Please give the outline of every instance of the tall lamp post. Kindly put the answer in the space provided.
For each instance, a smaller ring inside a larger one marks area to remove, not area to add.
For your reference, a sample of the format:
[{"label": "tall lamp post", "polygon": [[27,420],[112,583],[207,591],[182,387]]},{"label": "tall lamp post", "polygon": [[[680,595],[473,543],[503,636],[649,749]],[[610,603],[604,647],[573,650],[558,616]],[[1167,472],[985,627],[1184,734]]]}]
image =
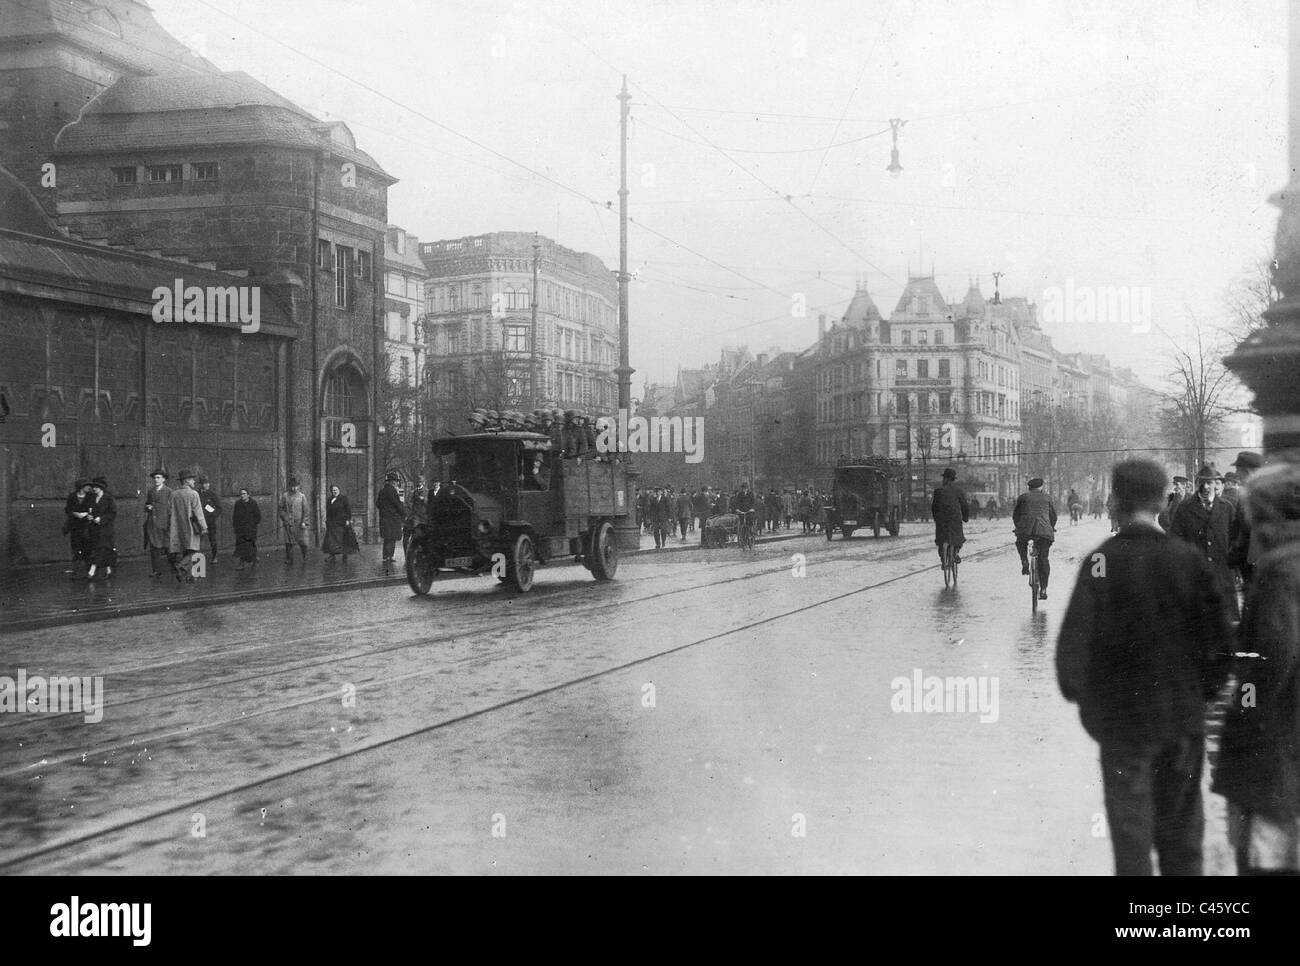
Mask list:
[{"label": "tall lamp post", "polygon": [[1300,462],[1300,381],[1294,377],[1300,369],[1300,0],[1292,0],[1288,5],[1289,22],[1288,93],[1290,184],[1269,199],[1281,209],[1276,231],[1272,276],[1281,298],[1264,313],[1266,325],[1246,337],[1223,362],[1254,392],[1254,406],[1263,418],[1263,445],[1269,461]]},{"label": "tall lamp post", "polygon": [[419,455],[419,471],[422,476],[425,470],[426,448],[423,438],[423,428],[422,361],[423,354],[426,348],[425,344],[427,316],[421,313],[415,320],[413,326],[414,336],[413,349],[415,361],[414,385],[415,405],[414,429],[416,443]]}]

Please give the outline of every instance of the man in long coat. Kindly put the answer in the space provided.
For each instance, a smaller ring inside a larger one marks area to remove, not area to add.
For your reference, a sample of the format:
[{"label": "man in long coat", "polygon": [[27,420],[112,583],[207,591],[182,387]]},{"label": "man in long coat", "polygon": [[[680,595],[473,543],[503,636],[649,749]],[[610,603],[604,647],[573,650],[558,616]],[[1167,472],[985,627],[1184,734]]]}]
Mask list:
[{"label": "man in long coat", "polygon": [[218,525],[222,510],[219,496],[208,479],[205,477],[199,480],[199,494],[204,516],[211,553],[211,562],[215,565],[218,561],[218,542],[219,538]]},{"label": "man in long coat", "polygon": [[309,526],[307,497],[302,492],[298,480],[291,477],[288,481],[288,489],[280,498],[278,506],[278,516],[283,532],[283,537],[285,544],[286,564],[293,563],[292,550],[295,544],[299,547],[302,559],[305,564],[309,543],[308,534]]},{"label": "man in long coat", "polygon": [[146,546],[150,553],[151,573],[152,578],[160,578],[163,573],[163,565],[169,552],[170,544],[169,532],[170,518],[170,502],[172,491],[166,484],[169,475],[161,467],[155,469],[151,475],[151,487],[145,498],[144,538]]},{"label": "man in long coat", "polygon": [[1229,611],[1234,620],[1239,618],[1235,585],[1229,559],[1234,515],[1232,506],[1215,495],[1215,481],[1223,478],[1207,464],[1196,475],[1196,489],[1192,496],[1181,503],[1174,516],[1172,533],[1195,546],[1210,564],[1221,593],[1229,603]]},{"label": "man in long coat", "polygon": [[376,504],[379,514],[380,535],[383,542],[382,558],[385,565],[393,563],[396,545],[402,538],[403,526],[407,516],[407,510],[397,486],[400,476],[395,472],[389,472],[376,500]]},{"label": "man in long coat", "polygon": [[201,536],[207,532],[200,496],[194,488],[196,474],[190,471],[182,471],[179,477],[182,485],[171,493],[170,502],[169,545],[169,555],[178,583],[183,579],[192,583],[194,578],[188,569],[190,557],[201,549]]},{"label": "man in long coat", "polygon": [[963,490],[955,483],[956,471],[947,467],[942,473],[943,483],[933,494],[931,510],[936,530],[935,540],[941,563],[943,562],[943,547],[945,543],[951,544],[958,561],[960,561],[959,551],[964,544],[964,524],[970,521],[970,506]]}]

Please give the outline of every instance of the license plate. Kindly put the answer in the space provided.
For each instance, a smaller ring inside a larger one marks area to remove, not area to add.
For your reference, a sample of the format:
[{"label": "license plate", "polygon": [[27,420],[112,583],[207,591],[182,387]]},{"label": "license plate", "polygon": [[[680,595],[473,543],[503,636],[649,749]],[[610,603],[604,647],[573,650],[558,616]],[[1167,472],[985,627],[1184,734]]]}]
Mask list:
[{"label": "license plate", "polygon": [[473,558],[468,556],[448,558],[443,561],[443,568],[466,568],[472,566]]},{"label": "license plate", "polygon": [[856,525],[857,521],[856,519],[846,519],[842,521],[844,525]]}]

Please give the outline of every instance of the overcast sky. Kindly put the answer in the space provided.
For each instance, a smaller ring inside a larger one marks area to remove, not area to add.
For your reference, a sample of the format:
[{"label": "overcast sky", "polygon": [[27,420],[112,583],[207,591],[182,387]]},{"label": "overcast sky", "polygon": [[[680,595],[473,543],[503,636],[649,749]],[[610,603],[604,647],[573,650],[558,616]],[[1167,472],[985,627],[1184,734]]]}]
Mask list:
[{"label": "overcast sky", "polygon": [[[503,230],[536,231],[618,266],[618,86],[625,71],[634,95],[630,166],[631,246],[634,387],[716,359],[723,345],[801,349],[815,339],[819,310],[838,318],[862,275],[885,316],[893,310],[909,272],[935,271],[944,294],[958,300],[974,275],[990,296],[993,272],[1003,272],[1002,292],[1043,303],[1053,292],[1110,286],[1150,292],[1154,327],[1066,320],[1045,326],[1061,349],[1101,352],[1151,378],[1167,367],[1168,338],[1185,333],[1191,316],[1220,321],[1227,287],[1271,252],[1276,211],[1266,199],[1286,182],[1285,9],[1281,0],[1011,3],[923,3],[861,0],[623,2],[619,0],[151,0],[161,24],[226,70],[245,70],[322,118],[345,120],[366,150],[400,181],[389,192],[389,220],[428,240]],[[901,175],[890,176],[889,118],[907,119],[899,134]]]}]

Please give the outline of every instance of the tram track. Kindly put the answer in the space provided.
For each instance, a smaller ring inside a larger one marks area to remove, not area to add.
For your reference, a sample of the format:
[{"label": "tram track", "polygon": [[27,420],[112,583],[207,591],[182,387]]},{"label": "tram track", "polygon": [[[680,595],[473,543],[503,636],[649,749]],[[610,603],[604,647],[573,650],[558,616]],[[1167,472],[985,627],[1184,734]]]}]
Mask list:
[{"label": "tram track", "polygon": [[[422,736],[468,722],[691,649],[748,631],[939,570],[938,562],[772,614],[710,634],[480,707],[446,717],[414,729],[366,742],[345,751],[325,755],[205,794],[128,810],[110,821],[91,828],[52,838],[41,844],[0,859],[0,872],[16,869],[37,859],[45,858],[181,812],[187,812],[221,800],[379,750]],[[327,695],[262,710],[262,717],[325,700],[338,700],[337,690]],[[968,560],[1008,552],[1011,548],[1004,544],[965,553]],[[206,725],[209,730],[248,721],[254,717],[247,714]],[[778,571],[769,570],[725,579],[727,583],[774,574]],[[428,668],[402,676],[407,680],[441,672],[443,668]],[[712,582],[693,589],[707,590],[723,582]],[[385,677],[383,684],[390,685],[394,679]],[[657,593],[638,600],[662,597]],[[182,733],[192,735],[196,729],[190,728]]]},{"label": "tram track", "polygon": [[[303,661],[272,667],[238,677],[224,677],[188,687],[159,692],[151,692],[127,699],[104,703],[103,710],[108,710],[257,681],[273,675],[314,669],[338,662],[365,658],[427,645],[443,643],[478,634],[497,626],[500,620],[496,615],[477,624],[433,637],[423,637],[396,644],[332,654],[319,660]],[[281,650],[343,636],[372,635],[386,628],[397,626],[411,627],[413,614],[404,615],[286,640],[279,639],[249,646],[240,646],[257,638],[246,638],[234,647],[181,656],[179,651],[167,660],[118,668],[106,668],[99,672],[102,677],[135,675],[216,661],[229,662],[232,657],[242,657],[272,649]],[[789,567],[784,563],[769,570],[745,573],[704,584],[699,583],[617,601],[620,607],[786,571]],[[539,585],[529,598],[546,602],[576,596],[591,597],[591,584],[548,590]],[[40,718],[15,716],[8,720],[0,719],[0,734],[43,722]],[[649,581],[661,583],[666,579],[661,573],[618,580],[616,587],[624,587]],[[576,614],[607,610],[610,602],[603,599],[567,613]],[[749,566],[751,559],[744,558],[720,563],[726,567]],[[872,561],[888,560],[898,553],[871,556]],[[841,559],[854,559],[862,553],[842,554]],[[708,566],[719,566],[718,561],[709,561]],[[0,768],[0,775],[10,772]]]}]

